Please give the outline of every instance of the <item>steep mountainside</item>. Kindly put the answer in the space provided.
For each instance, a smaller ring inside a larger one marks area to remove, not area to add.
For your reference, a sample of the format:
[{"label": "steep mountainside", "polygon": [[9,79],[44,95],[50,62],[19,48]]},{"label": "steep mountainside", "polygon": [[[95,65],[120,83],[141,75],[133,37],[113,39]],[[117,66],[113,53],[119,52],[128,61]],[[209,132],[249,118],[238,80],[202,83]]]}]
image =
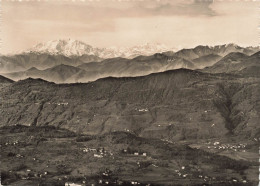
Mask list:
[{"label": "steep mountainside", "polygon": [[192,60],[197,67],[199,68],[203,68],[209,66],[211,66],[220,60],[222,57],[218,55],[214,54],[210,54],[208,55],[202,56]]},{"label": "steep mountainside", "polygon": [[4,87],[0,92],[0,97],[4,99],[0,104],[0,125],[13,125],[18,124],[36,126],[51,125],[58,126],[75,131],[80,131],[87,134],[102,134],[107,132],[120,131],[130,132],[143,137],[149,137],[164,138],[174,140],[195,139],[221,137],[228,135],[232,135],[250,139],[259,136],[259,119],[260,86],[259,79],[242,78],[238,76],[219,74],[213,75],[185,69],[169,71],[141,77],[127,78],[105,78],[94,82],[83,84],[57,84],[51,83],[38,79],[28,79],[16,82],[7,87]]},{"label": "steep mountainside", "polygon": [[12,83],[14,81],[12,80],[0,75],[0,83]]},{"label": "steep mountainside", "polygon": [[237,52],[235,53],[231,53],[227,55],[219,61],[212,66],[205,68],[203,71],[214,73],[238,73],[246,68],[249,69],[253,66],[260,66],[260,52],[258,52],[250,56],[248,56],[242,53]]}]

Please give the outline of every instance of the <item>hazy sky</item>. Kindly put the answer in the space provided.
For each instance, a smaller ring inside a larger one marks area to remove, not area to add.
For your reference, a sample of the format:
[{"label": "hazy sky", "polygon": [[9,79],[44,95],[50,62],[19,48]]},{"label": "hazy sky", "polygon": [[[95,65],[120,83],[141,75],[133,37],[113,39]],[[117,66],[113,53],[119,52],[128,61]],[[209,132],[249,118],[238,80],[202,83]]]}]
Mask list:
[{"label": "hazy sky", "polygon": [[84,0],[47,0],[36,0],[32,1],[22,0],[22,2],[9,0],[3,0],[0,2],[2,11],[1,32],[2,46],[1,53],[7,53],[27,49],[38,43],[56,39],[68,39],[68,38],[81,40],[91,45],[99,47],[116,46],[131,46],[148,42],[152,43],[156,42],[165,44],[170,47],[192,47],[199,44],[206,45],[214,45],[228,43],[232,42],[244,46],[253,45],[255,46],[259,44],[259,5],[260,1],[246,0],[199,0],[120,0]]}]

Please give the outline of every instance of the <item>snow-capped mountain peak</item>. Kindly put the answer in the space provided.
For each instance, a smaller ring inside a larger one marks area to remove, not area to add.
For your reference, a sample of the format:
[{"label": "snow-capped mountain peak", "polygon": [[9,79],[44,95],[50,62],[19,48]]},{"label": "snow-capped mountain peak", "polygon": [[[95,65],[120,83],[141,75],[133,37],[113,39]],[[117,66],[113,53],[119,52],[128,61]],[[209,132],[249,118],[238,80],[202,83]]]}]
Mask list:
[{"label": "snow-capped mountain peak", "polygon": [[88,55],[95,55],[102,58],[106,58],[123,57],[130,58],[135,57],[139,55],[151,55],[155,53],[159,53],[169,51],[174,49],[169,48],[162,44],[156,43],[157,44],[147,43],[131,47],[113,47],[103,48],[93,47],[81,41],[70,39],[63,39],[61,40],[54,40],[43,43],[38,44],[25,52],[49,53],[52,54],[61,54],[66,56],[81,55],[87,54]]},{"label": "snow-capped mountain peak", "polygon": [[75,55],[82,55],[86,53],[87,52],[90,54],[94,54],[93,52],[93,48],[89,45],[77,40],[68,39],[66,40],[55,40],[49,41],[45,43],[41,43],[34,46],[33,48],[29,49],[29,51],[42,53],[61,54],[68,56]]}]

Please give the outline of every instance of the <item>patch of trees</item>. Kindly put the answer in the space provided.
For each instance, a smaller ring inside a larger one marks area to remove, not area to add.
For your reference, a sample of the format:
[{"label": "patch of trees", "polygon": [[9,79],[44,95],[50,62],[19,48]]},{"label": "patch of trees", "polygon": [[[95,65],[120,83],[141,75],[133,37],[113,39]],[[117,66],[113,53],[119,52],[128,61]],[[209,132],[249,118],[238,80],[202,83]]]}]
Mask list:
[{"label": "patch of trees", "polygon": [[94,137],[92,136],[79,136],[76,138],[76,142],[86,142],[92,140],[93,140]]},{"label": "patch of trees", "polygon": [[13,172],[1,171],[1,184],[4,185],[9,185],[11,183],[16,181],[20,179],[19,176],[18,174],[17,176],[17,174]]}]

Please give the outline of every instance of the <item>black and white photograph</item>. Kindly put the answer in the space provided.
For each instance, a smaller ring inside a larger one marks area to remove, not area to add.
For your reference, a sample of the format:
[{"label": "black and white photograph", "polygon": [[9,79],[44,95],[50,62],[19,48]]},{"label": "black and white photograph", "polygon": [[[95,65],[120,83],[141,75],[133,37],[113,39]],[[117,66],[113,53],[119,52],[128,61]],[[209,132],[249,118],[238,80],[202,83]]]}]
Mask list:
[{"label": "black and white photograph", "polygon": [[186,186],[260,186],[260,23],[260,0],[0,0],[0,159],[1,185],[6,186]]}]

